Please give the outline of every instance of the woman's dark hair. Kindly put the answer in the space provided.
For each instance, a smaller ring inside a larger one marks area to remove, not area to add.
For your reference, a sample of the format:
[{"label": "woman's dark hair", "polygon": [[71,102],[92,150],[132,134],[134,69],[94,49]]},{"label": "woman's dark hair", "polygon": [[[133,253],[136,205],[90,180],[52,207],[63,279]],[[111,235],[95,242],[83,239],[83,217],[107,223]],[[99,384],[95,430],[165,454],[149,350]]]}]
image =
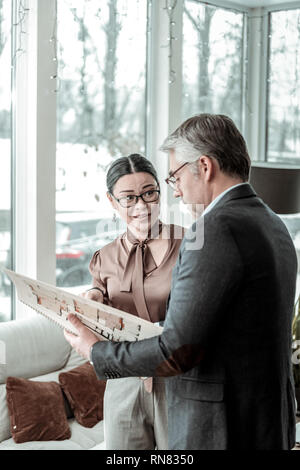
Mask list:
[{"label": "woman's dark hair", "polygon": [[107,189],[110,194],[113,194],[113,190],[115,185],[120,178],[125,175],[141,172],[149,173],[154,178],[158,185],[159,185],[158,177],[155,169],[151,162],[146,158],[139,154],[132,154],[126,157],[122,157],[113,162],[109,168],[106,177],[106,181]]}]

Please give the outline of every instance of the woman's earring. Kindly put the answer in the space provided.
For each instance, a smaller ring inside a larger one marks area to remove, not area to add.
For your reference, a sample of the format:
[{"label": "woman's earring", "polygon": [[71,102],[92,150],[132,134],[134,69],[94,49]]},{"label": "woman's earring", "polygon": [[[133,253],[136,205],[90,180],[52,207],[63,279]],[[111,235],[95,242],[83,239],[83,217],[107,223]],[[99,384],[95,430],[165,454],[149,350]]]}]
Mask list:
[{"label": "woman's earring", "polygon": [[112,219],[113,223],[116,223],[117,221],[116,212],[113,213],[113,218]]}]

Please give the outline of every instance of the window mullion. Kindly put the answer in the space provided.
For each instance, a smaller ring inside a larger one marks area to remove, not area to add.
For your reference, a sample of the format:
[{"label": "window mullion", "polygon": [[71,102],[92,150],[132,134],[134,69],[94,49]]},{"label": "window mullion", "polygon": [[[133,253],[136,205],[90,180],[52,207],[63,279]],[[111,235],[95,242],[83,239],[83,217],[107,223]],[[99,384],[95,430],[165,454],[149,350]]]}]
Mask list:
[{"label": "window mullion", "polygon": [[[162,182],[168,173],[169,165],[167,156],[161,153],[158,149],[170,132],[174,130],[181,123],[182,75],[182,41],[180,40],[182,33],[183,0],[173,2],[175,7],[172,13],[172,40],[170,36],[170,19],[166,10],[166,2],[161,0],[151,4],[151,19],[148,55],[148,98],[147,115],[148,121],[147,144],[147,154],[157,169],[159,178]],[[167,185],[163,184],[161,189],[162,205],[162,217],[164,221],[168,221],[170,204],[175,203],[170,191],[168,191]]]},{"label": "window mullion", "polygon": [[266,152],[266,115],[267,93],[267,73],[268,51],[268,16],[263,8],[255,8],[249,13],[248,60],[248,67],[247,94],[246,99],[247,103],[246,108],[246,131],[247,141],[250,153],[253,160],[264,160]]},{"label": "window mullion", "polygon": [[[46,282],[55,283],[55,159],[56,137],[56,81],[55,77],[56,64],[53,60],[53,44],[51,40],[55,26],[55,16],[56,8],[55,0],[27,0],[24,4],[27,10],[26,21],[20,27],[16,34],[22,39],[22,54],[16,54],[15,71],[15,106],[14,128],[16,180],[16,231],[15,235],[16,255],[16,271]],[[24,310],[21,305],[17,304],[17,318],[24,314]]]}]

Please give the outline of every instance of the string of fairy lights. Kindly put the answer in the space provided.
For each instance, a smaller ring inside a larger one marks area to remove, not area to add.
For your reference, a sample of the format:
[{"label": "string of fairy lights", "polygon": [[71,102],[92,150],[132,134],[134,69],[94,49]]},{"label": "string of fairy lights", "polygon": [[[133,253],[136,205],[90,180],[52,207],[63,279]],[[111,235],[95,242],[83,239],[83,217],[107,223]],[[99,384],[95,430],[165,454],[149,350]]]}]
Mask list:
[{"label": "string of fairy lights", "polygon": [[[20,56],[26,52],[24,45],[24,35],[26,35],[28,26],[27,23],[28,17],[30,10],[27,5],[29,1],[25,0],[17,0],[16,13],[16,22],[12,24],[16,39],[15,44],[15,49],[11,61],[13,67],[15,67],[17,61]],[[168,32],[167,45],[162,45],[162,47],[168,47],[169,73],[169,84],[175,83],[176,78],[176,72],[173,65],[174,49],[174,42],[178,39],[175,34],[176,24],[174,17],[177,4],[177,0],[164,0],[164,3],[161,8],[164,11],[168,18]],[[51,36],[49,41],[53,47],[51,59],[54,65],[53,72],[50,77],[51,80],[55,80],[58,84],[53,91],[56,93],[59,91],[58,54],[57,21],[58,20],[57,9],[57,0],[55,0],[55,10],[53,20],[53,27]],[[121,11],[118,10],[116,1],[115,15],[120,15],[124,18],[127,14],[125,1],[122,4]],[[151,34],[151,28],[149,27],[150,19],[147,13],[147,33]],[[100,19],[101,13],[101,9],[100,7],[95,15]],[[153,0],[149,0],[149,5],[151,10]],[[141,0],[136,0],[137,8]],[[91,0],[83,0],[88,3]]]},{"label": "string of fairy lights", "polygon": [[[176,78],[176,68],[174,64],[174,57],[175,43],[178,39],[176,35],[176,10],[178,7],[178,0],[155,0],[159,2],[159,6],[163,12],[167,17],[168,30],[167,35],[167,43],[160,46],[168,48],[169,81],[169,85],[175,84]],[[28,32],[28,17],[30,10],[28,7],[29,0],[16,0],[15,15],[15,20],[12,26],[14,34],[14,49],[11,60],[11,66],[14,68],[18,59],[26,52],[24,44],[26,44],[25,37]],[[68,0],[54,0],[54,9],[52,33],[48,41],[52,44],[50,61],[51,59],[53,63],[53,70],[49,78],[54,82],[53,92],[57,93],[60,88],[60,75],[66,65],[58,57],[58,47],[57,28],[58,18],[57,1],[63,1],[68,5]],[[114,15],[125,20],[128,13],[128,0],[107,0],[106,5],[114,8]],[[135,0],[135,7],[137,12],[142,2],[148,2],[147,17],[147,34],[151,34],[151,27],[150,12],[153,6],[154,0]],[[253,14],[248,16],[248,22],[261,20],[269,13],[263,12],[260,14]],[[88,7],[92,4],[92,0],[82,0],[75,5]],[[96,11],[95,16],[101,21],[102,17],[103,3]],[[262,20],[258,28],[258,37],[262,38]],[[248,96],[248,81],[245,79],[245,86],[246,96]],[[252,114],[247,98],[245,103],[249,113]],[[84,87],[82,94],[88,95],[87,87]],[[69,1],[70,5],[70,9],[74,8],[75,2]],[[203,2],[203,5],[211,6],[213,3]],[[82,83],[84,83],[84,72],[82,75]],[[262,45],[260,38],[258,46]],[[244,64],[248,62],[247,56]],[[115,87],[114,82],[110,86]],[[82,57],[83,63],[86,58]],[[183,5],[188,2],[183,1]],[[82,71],[84,66],[82,63]]]},{"label": "string of fairy lights", "polygon": [[[161,8],[167,16],[168,20],[168,31],[167,44],[160,47],[168,47],[169,75],[169,85],[173,84],[176,80],[176,71],[174,65],[174,53],[175,43],[178,39],[176,36],[176,24],[175,15],[178,4],[178,0],[157,0],[161,2]],[[11,62],[13,68],[18,58],[25,53],[23,37],[27,34],[27,19],[30,10],[27,5],[29,0],[17,0],[16,13],[16,20],[12,27],[17,31],[14,51]],[[53,72],[49,79],[57,81],[57,86],[53,87],[55,93],[59,91],[58,54],[57,22],[58,18],[57,13],[57,2],[61,0],[55,0],[55,11],[53,19],[53,28],[51,36],[49,40],[53,47],[51,60],[54,64]],[[124,0],[119,8],[118,1],[114,2],[115,15],[121,15],[123,18],[127,16],[128,3]],[[265,12],[260,15],[249,16],[249,21],[263,18]],[[147,15],[147,33],[151,35],[151,29],[149,26],[150,20],[148,12]],[[101,8],[99,8],[95,16],[101,19]],[[79,4],[87,4],[92,0],[82,0]],[[154,0],[147,0],[151,10]],[[136,0],[136,7],[138,11],[141,0]],[[202,3],[206,5],[207,2]]]},{"label": "string of fairy lights", "polygon": [[[12,35],[14,38],[14,49],[11,60],[11,66],[14,70],[20,57],[20,56],[26,53],[25,40],[25,36],[28,35],[28,17],[30,12],[30,8],[28,6],[28,0],[17,0],[14,16],[15,16],[15,22],[12,23]],[[53,27],[51,36],[48,41],[53,45],[52,54],[52,61],[54,65],[53,72],[50,76],[50,80],[57,80],[57,64],[58,60],[57,53],[57,36],[56,32],[57,28],[57,0],[55,0],[55,11],[53,19]],[[59,90],[55,87],[54,91],[55,93]]]},{"label": "string of fairy lights", "polygon": [[165,0],[165,5],[163,9],[166,13],[168,17],[168,47],[169,51],[168,55],[169,63],[169,84],[173,84],[176,79],[176,72],[173,66],[174,46],[174,42],[178,39],[175,34],[176,23],[174,19],[175,12],[177,5],[177,0]]},{"label": "string of fairy lights", "polygon": [[14,51],[11,60],[11,65],[14,69],[17,60],[21,55],[25,53],[24,42],[24,35],[27,35],[26,27],[29,9],[25,3],[26,0],[18,0],[17,6],[15,12],[15,21],[12,25],[13,32],[13,36],[15,39]]},{"label": "string of fairy lights", "polygon": [[57,70],[58,70],[58,66],[57,45],[57,0],[54,0],[54,8],[53,23],[52,32],[51,36],[49,40],[52,46],[52,57],[53,69],[54,67],[53,73],[50,77],[51,80],[55,80],[56,86],[54,90],[56,94],[59,90],[59,82]]},{"label": "string of fairy lights", "polygon": [[[74,10],[89,35],[89,21],[91,21],[91,14],[87,15],[87,19],[81,14],[81,10],[90,12],[92,6],[98,5],[93,11],[94,18],[98,23],[99,29],[103,27],[106,20],[108,8],[112,6],[113,14],[117,19],[115,29],[110,32],[118,37],[120,27],[128,28],[127,19],[130,24],[146,22],[146,33],[149,39],[152,33],[152,26],[151,22],[153,9],[156,8],[154,18],[158,13],[167,26],[164,32],[165,41],[159,46],[168,50],[168,82],[170,87],[175,84],[181,74],[177,73],[176,42],[182,39],[179,35],[180,25],[178,25],[180,12],[184,15],[184,8],[189,6],[189,0],[104,0],[100,2],[96,0],[50,0],[53,4],[53,17],[48,20],[51,24],[49,38],[50,47],[48,47],[49,59],[52,63],[49,77],[53,86],[49,89],[54,93],[58,93],[63,89],[65,77],[64,71],[66,67],[66,76],[71,76],[70,71],[67,70],[68,64],[68,54],[62,54],[64,46],[58,33],[58,25],[65,22],[60,6],[63,5],[71,11]],[[14,49],[12,54],[11,63],[12,68],[16,68],[18,61],[22,55],[26,53],[28,30],[31,0],[14,0],[14,21],[12,25],[14,40]],[[80,91],[82,100],[78,100],[78,108],[83,109],[84,98],[88,106],[94,99],[85,80],[85,55],[74,51],[77,56],[76,72],[81,71]],[[97,132],[87,134],[86,129],[75,135],[77,139],[85,144],[84,152],[88,153],[88,147],[94,146],[97,152],[99,140],[103,138],[103,131],[96,129]],[[262,46],[263,20],[268,14],[265,9],[260,13],[246,16],[248,23],[257,22],[256,27],[258,34],[255,36],[259,42],[256,46]],[[250,93],[248,89],[249,85],[246,75],[248,47],[244,51],[244,90],[246,98],[244,104],[248,115],[253,116],[252,104],[249,100]],[[93,52],[99,63],[103,60],[97,57],[97,48],[101,49],[104,45],[95,41],[95,46]],[[208,2],[198,2],[201,7],[213,7],[213,0]],[[132,5],[133,1],[136,13],[133,21],[132,16]],[[79,76],[74,74],[75,66],[71,80],[76,81]],[[113,79],[109,85],[112,89],[117,86]],[[141,88],[135,87],[134,91],[144,91],[143,85]],[[202,42],[204,48],[209,47],[209,43]],[[85,128],[92,129],[88,122]],[[134,27],[130,35],[134,38]],[[134,54],[133,47],[129,54]],[[94,139],[90,145],[89,138]],[[145,17],[142,12],[148,12]],[[62,92],[59,97],[64,97]],[[147,4],[149,8],[143,8]],[[78,26],[78,38],[80,33]],[[251,42],[246,40],[246,44]]]},{"label": "string of fairy lights", "polygon": [[[169,82],[170,86],[176,82],[176,68],[174,64],[174,57],[175,43],[178,39],[176,35],[176,10],[178,7],[178,0],[154,0],[159,1],[159,6],[163,12],[167,17],[168,30],[167,35],[167,43],[160,46],[168,48]],[[14,45],[14,49],[11,60],[12,69],[14,68],[20,56],[26,52],[24,44],[26,44],[25,37],[28,32],[28,17],[30,10],[28,7],[29,0],[16,0],[15,15],[15,21],[12,26],[15,38]],[[60,74],[65,64],[61,64],[58,55],[58,44],[57,31],[58,15],[57,2],[62,0],[54,0],[54,7],[53,24],[51,36],[48,41],[52,44],[50,61],[51,59],[53,63],[53,69],[50,78],[55,84],[52,91],[56,93],[60,90]],[[115,0],[110,2],[107,0],[106,5],[113,5],[114,15],[125,20],[128,13],[128,0]],[[147,19],[147,34],[151,34],[150,16],[149,12],[153,5],[153,0],[148,0]],[[262,20],[267,14],[265,11],[260,14],[248,15],[248,22]],[[102,6],[97,9],[95,16],[100,20],[102,19],[102,11],[104,8]],[[76,5],[89,7],[91,0],[82,0]],[[136,0],[136,10],[138,11],[142,1],[147,2],[147,0]],[[261,37],[262,29],[262,22],[260,22],[258,37]],[[247,93],[248,84],[246,79],[245,85]],[[213,5],[208,3],[203,2],[203,5]],[[84,87],[84,94],[89,93]],[[74,8],[74,2],[69,3]],[[247,101],[246,105],[249,109],[249,104]],[[67,4],[69,0],[63,0]],[[110,86],[114,86],[113,82]],[[184,5],[186,0],[183,0]],[[251,110],[248,110],[251,115]]]}]

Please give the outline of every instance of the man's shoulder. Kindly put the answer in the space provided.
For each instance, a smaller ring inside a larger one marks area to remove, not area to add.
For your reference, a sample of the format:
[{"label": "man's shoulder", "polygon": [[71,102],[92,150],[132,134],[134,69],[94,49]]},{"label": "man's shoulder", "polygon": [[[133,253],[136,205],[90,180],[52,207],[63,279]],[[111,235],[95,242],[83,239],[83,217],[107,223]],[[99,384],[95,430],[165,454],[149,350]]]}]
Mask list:
[{"label": "man's shoulder", "polygon": [[240,245],[255,246],[263,240],[269,245],[273,243],[275,239],[279,240],[288,244],[293,244],[287,229],[281,218],[266,205],[263,200],[256,196],[247,198],[235,199],[228,200],[223,205],[217,206],[203,217],[205,236],[209,237],[215,234],[226,239],[226,235],[234,239],[236,244]]},{"label": "man's shoulder", "polygon": [[194,233],[205,230],[210,229],[216,230],[220,225],[227,224],[228,218],[230,218],[232,215],[229,208],[224,206],[218,207],[216,207],[207,213],[202,215],[194,221],[188,231],[186,231],[185,236],[190,235],[191,230]]},{"label": "man's shoulder", "polygon": [[[200,216],[191,226],[187,232],[186,232],[182,249],[186,250],[188,248],[192,256],[196,250],[200,250],[207,245],[212,245],[216,243],[225,245],[232,242],[236,243],[236,238],[239,238],[239,232],[247,233],[247,227],[254,231],[258,225],[263,225],[262,220],[255,220],[259,212],[255,208],[255,198],[244,198],[239,199],[229,199],[221,204],[217,204],[215,207],[205,214]],[[257,218],[261,219],[261,216]]]},{"label": "man's shoulder", "polygon": [[218,203],[213,209],[203,216],[204,221],[201,223],[205,223],[207,227],[212,227],[217,224],[221,224],[226,226],[239,224],[243,221],[263,218],[267,216],[270,218],[277,218],[277,215],[272,212],[264,203],[264,202],[254,194],[248,197],[237,197],[231,198],[229,197]]}]

